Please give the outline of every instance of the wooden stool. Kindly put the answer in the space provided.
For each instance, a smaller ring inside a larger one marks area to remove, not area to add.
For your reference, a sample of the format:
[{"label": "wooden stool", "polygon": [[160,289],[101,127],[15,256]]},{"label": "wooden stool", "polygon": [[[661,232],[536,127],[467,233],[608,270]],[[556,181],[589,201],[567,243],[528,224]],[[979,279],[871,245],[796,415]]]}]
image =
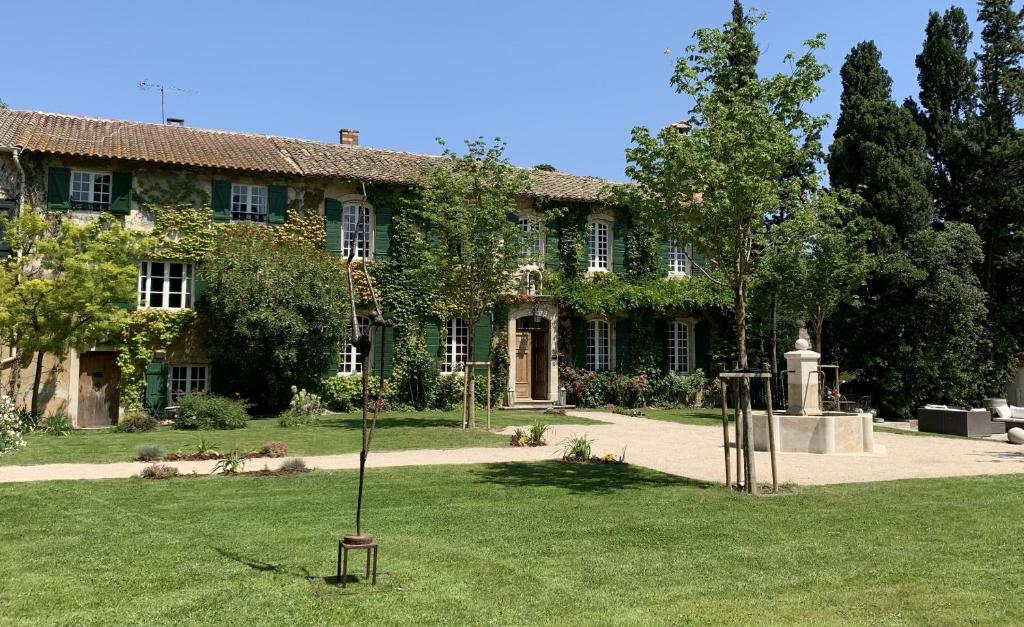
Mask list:
[{"label": "wooden stool", "polygon": [[[338,548],[337,578],[341,583],[341,587],[345,588],[347,584],[348,554],[350,550],[365,550],[367,559],[366,566],[366,578],[370,578],[372,586],[376,584],[377,576],[377,563],[378,545],[374,540],[367,543],[356,543],[346,542],[346,538],[339,539]],[[371,556],[372,558],[372,571],[371,568]]]}]

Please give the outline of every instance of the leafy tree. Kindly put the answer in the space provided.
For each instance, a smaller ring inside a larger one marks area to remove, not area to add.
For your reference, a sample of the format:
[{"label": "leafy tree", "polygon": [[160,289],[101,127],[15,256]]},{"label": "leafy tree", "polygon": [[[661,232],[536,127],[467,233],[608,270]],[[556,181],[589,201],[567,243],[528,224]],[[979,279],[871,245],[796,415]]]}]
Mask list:
[{"label": "leafy tree", "polygon": [[[765,255],[769,219],[782,207],[799,199],[806,181],[787,175],[793,164],[807,163],[825,119],[808,114],[803,107],[821,92],[818,83],[827,69],[815,59],[815,52],[824,46],[823,34],[807,41],[803,55],[786,54],[792,72],[759,79],[750,67],[756,56],[750,35],[762,15],[744,15],[740,26],[734,20],[721,29],[699,29],[694,35],[696,43],[687,47],[688,55],[678,60],[672,83],[678,92],[692,99],[690,127],[683,133],[671,126],[654,135],[641,126],[632,130],[633,146],[627,150],[627,175],[637,184],[624,192],[640,221],[678,241],[690,242],[707,258],[707,264],[696,269],[731,291],[736,325],[736,345],[740,367],[748,367],[747,328],[749,291]],[[748,416],[750,411],[749,386],[742,386],[741,402]]]},{"label": "leafy tree", "polygon": [[[468,355],[471,360],[474,353],[473,330],[483,316],[492,311],[499,298],[511,290],[518,272],[525,262],[525,236],[509,216],[518,213],[518,200],[526,194],[529,186],[528,172],[510,165],[504,154],[505,145],[498,140],[489,146],[481,139],[466,142],[467,150],[462,156],[445,147],[443,163],[424,170],[410,208],[424,232],[425,241],[436,241],[442,245],[422,249],[419,273],[423,280],[444,287],[446,311],[439,312],[442,318],[461,317],[469,328]],[[474,377],[472,368],[466,368],[466,381],[464,427],[474,427]]]},{"label": "leafy tree", "polygon": [[8,106],[1,98],[0,100],[0,109],[7,109],[8,107]]},{"label": "leafy tree", "polygon": [[72,219],[25,210],[6,224],[6,237],[13,253],[0,266],[0,331],[5,343],[32,357],[35,363],[30,409],[34,414],[39,412],[39,392],[45,354],[62,358],[69,349],[84,351],[101,342],[115,338],[127,315],[127,307],[135,297],[140,240],[111,217],[106,215],[85,224],[77,224]]},{"label": "leafy tree", "polygon": [[831,185],[853,191],[862,197],[861,213],[893,229],[896,237],[903,237],[928,224],[934,213],[926,184],[929,171],[924,134],[908,110],[900,107],[891,99],[891,79],[880,63],[881,54],[873,42],[865,41],[856,45],[847,56],[840,72],[842,83],[841,109],[828,162]]},{"label": "leafy tree", "polygon": [[200,275],[206,286],[205,298],[200,303],[200,308],[210,314],[209,345],[215,362],[216,386],[227,392],[234,392],[254,402],[261,411],[277,411],[288,403],[291,386],[314,388],[328,365],[336,359],[337,348],[346,338],[349,315],[348,296],[343,265],[320,247],[285,237],[282,230],[247,224],[233,224],[216,235],[212,253],[201,267]]}]

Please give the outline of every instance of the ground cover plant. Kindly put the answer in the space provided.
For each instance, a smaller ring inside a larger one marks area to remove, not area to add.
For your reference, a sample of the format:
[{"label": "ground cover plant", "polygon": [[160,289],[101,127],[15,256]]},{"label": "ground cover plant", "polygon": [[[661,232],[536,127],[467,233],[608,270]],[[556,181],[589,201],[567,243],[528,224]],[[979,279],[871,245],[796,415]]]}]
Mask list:
[{"label": "ground cover plant", "polygon": [[[235,449],[250,451],[259,450],[267,442],[282,442],[290,454],[303,456],[358,452],[360,447],[359,415],[353,414],[330,414],[321,417],[317,424],[302,428],[283,428],[276,419],[249,420],[247,428],[224,431],[205,432],[185,431],[164,425],[143,433],[116,433],[111,429],[75,430],[67,437],[54,437],[39,433],[25,434],[27,446],[0,456],[0,465],[15,465],[59,463],[112,462],[130,461],[136,457],[138,446],[145,444],[159,445],[168,453],[189,454],[214,450],[225,452]],[[431,411],[388,412],[380,416],[374,442],[376,450],[394,450],[424,448],[458,448],[472,446],[508,446],[507,437],[479,430],[462,432],[459,410],[449,412]],[[492,428],[498,430],[511,426],[532,424],[537,417],[535,413],[511,411],[494,411],[492,417]],[[556,424],[586,424],[593,421],[569,416],[545,416],[545,422]]]},{"label": "ground cover plant", "polygon": [[[1012,548],[1024,531],[1024,499],[1019,476],[919,480],[804,488],[789,493],[756,499],[633,466],[551,463],[376,469],[366,508],[381,547],[379,568],[389,574],[372,590],[350,582],[351,595],[316,597],[313,589],[331,590],[320,577],[334,577],[336,541],[355,505],[338,497],[355,489],[356,472],[318,472],[282,477],[200,477],[166,481],[128,480],[0,484],[0,499],[5,505],[0,583],[0,616],[13,625],[141,623],[150,625],[239,622],[250,624],[764,624],[1022,624],[1024,611],[998,582],[1024,579],[1024,565]],[[523,550],[523,538],[533,537],[543,529],[544,551]]]}]

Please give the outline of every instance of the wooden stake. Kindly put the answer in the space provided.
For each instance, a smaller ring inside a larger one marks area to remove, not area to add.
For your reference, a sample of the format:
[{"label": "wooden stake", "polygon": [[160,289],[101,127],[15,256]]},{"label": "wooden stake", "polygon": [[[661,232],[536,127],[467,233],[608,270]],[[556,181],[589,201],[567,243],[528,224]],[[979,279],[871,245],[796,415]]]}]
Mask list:
[{"label": "wooden stake", "polygon": [[491,381],[491,367],[490,362],[488,362],[487,369],[487,380],[486,401],[487,405],[486,410],[487,430],[491,431],[491,406],[492,402]]},{"label": "wooden stake", "polygon": [[729,432],[728,425],[727,402],[728,394],[726,381],[723,379],[719,379],[722,385],[722,419],[725,466],[725,483],[726,487],[731,487],[731,468]]},{"label": "wooden stake", "polygon": [[739,390],[738,385],[734,385],[733,391],[734,407],[734,420],[736,435],[736,487],[739,491],[741,481],[744,476],[743,467],[743,459],[744,449],[742,445],[742,433],[741,426],[742,422],[739,404]]},{"label": "wooden stake", "polygon": [[767,417],[768,423],[768,432],[772,474],[773,494],[778,492],[777,466],[776,451],[775,432],[773,416],[772,400],[770,380],[766,386]]},{"label": "wooden stake", "polygon": [[752,417],[748,414],[747,409],[750,402],[750,388],[749,379],[742,379],[742,384],[746,386],[746,400],[743,411],[744,416],[743,425],[745,456],[747,491],[750,494],[758,494],[755,466]]}]

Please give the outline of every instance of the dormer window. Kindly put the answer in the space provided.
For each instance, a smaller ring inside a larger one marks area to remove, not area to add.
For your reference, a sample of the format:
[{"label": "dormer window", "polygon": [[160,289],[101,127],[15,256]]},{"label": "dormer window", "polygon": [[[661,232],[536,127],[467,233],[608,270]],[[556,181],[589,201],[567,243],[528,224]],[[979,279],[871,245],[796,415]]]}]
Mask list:
[{"label": "dormer window", "polygon": [[232,200],[231,205],[231,218],[235,221],[267,222],[267,188],[263,186],[236,184],[232,184],[231,191]]},{"label": "dormer window", "polygon": [[668,272],[670,276],[689,276],[691,272],[689,257],[687,253],[686,247],[680,246],[676,244],[675,240],[670,240],[668,244]]},{"label": "dormer window", "polygon": [[592,272],[601,272],[609,270],[610,248],[610,227],[607,221],[599,220],[594,220],[589,222],[588,227],[588,243],[587,247],[588,255],[588,270]]},{"label": "dormer window", "polygon": [[75,210],[93,210],[100,211],[109,209],[111,201],[111,192],[112,174],[81,171],[71,171],[71,187],[70,194],[71,208]]}]

